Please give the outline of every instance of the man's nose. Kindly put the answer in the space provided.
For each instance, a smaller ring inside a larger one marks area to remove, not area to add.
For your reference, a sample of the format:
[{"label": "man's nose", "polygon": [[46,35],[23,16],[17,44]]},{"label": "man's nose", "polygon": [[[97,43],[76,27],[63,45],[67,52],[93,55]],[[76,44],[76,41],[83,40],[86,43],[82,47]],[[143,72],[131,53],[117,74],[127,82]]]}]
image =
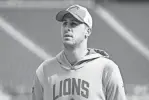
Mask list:
[{"label": "man's nose", "polygon": [[65,29],[65,31],[70,32],[71,30],[72,29],[68,26],[66,26]]}]

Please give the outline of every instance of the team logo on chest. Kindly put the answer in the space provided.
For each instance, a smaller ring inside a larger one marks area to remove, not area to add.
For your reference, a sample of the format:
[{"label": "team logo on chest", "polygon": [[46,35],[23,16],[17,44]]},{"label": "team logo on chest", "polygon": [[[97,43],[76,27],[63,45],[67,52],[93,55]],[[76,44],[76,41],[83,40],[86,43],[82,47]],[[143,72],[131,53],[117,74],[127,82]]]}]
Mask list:
[{"label": "team logo on chest", "polygon": [[79,79],[73,78],[68,78],[64,80],[61,80],[58,84],[54,84],[53,87],[53,100],[55,100],[62,96],[71,95],[77,95],[81,96],[85,98],[88,98],[89,96],[89,83],[87,81]]}]

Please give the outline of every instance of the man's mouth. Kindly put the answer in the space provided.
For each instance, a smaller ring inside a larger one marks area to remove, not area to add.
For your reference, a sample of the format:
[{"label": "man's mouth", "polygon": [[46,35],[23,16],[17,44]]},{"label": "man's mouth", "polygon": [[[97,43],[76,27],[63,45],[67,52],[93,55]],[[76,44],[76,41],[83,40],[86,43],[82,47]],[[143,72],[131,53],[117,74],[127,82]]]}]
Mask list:
[{"label": "man's mouth", "polygon": [[72,37],[72,35],[66,34],[65,33],[64,37]]}]

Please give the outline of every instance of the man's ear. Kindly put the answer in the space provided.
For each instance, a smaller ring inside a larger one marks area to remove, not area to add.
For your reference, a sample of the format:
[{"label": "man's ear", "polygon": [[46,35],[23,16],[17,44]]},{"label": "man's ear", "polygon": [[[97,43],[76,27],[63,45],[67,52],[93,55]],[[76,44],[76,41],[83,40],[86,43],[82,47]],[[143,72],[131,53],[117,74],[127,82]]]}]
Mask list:
[{"label": "man's ear", "polygon": [[87,37],[89,37],[91,33],[91,29],[89,28],[88,27],[86,34]]}]

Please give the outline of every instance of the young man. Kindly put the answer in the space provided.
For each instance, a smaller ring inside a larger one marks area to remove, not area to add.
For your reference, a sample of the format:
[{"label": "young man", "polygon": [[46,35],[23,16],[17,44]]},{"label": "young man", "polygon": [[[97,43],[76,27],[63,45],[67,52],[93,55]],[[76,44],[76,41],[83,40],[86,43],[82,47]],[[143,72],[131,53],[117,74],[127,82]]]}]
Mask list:
[{"label": "young man", "polygon": [[87,9],[79,5],[73,5],[71,6],[65,10],[59,12],[56,16],[56,20],[62,23],[61,30],[61,35],[64,48],[60,53],[53,58],[45,61],[42,63],[36,71],[36,75],[32,95],[33,100],[126,100],[125,91],[124,92],[123,82],[118,66],[111,60],[109,58],[108,54],[101,50],[88,48],[87,45],[88,38],[91,34],[92,28],[92,18]]}]

